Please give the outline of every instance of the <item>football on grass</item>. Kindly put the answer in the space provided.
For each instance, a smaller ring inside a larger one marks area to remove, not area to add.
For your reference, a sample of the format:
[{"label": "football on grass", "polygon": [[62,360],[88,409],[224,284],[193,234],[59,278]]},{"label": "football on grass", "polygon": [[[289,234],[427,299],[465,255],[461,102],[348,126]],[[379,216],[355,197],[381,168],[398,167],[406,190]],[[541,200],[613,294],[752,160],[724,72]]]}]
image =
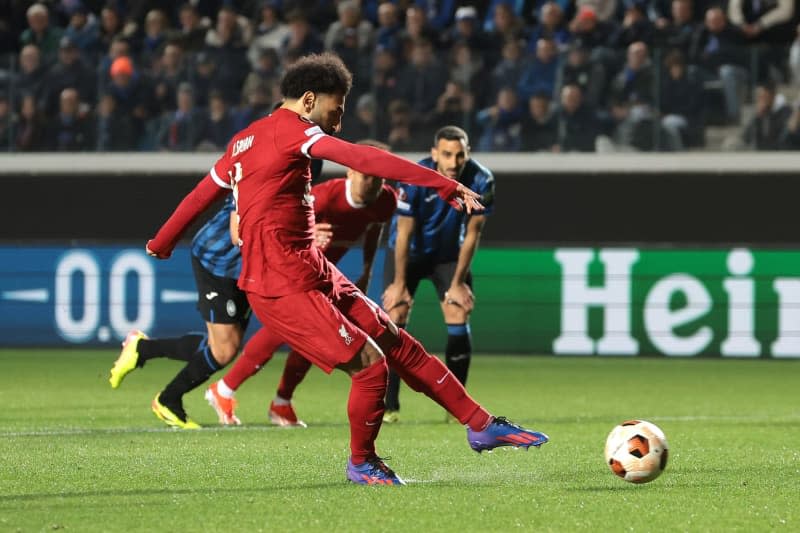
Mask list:
[{"label": "football on grass", "polygon": [[664,434],[660,428],[650,422],[639,420],[629,420],[613,428],[606,441],[605,450],[605,457],[606,463],[614,474],[628,482],[637,483],[646,483],[655,479],[661,474],[667,465],[668,453],[668,445]]}]

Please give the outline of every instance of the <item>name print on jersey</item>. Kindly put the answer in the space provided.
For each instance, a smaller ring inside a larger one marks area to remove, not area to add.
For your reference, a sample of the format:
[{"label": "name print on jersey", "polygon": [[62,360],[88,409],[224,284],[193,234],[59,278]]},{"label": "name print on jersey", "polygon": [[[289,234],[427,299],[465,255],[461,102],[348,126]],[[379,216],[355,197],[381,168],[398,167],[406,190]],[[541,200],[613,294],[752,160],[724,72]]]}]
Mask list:
[{"label": "name print on jersey", "polygon": [[248,150],[252,147],[254,140],[254,135],[250,135],[246,137],[237,141],[234,146],[231,157],[235,156]]}]

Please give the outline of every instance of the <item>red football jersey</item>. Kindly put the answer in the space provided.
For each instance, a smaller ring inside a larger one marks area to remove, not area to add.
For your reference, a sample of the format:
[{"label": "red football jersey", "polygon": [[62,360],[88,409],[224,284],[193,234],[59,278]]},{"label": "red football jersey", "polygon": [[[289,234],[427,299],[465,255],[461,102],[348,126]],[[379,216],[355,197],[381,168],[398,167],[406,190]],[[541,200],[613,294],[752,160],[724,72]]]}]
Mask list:
[{"label": "red football jersey", "polygon": [[380,194],[374,202],[368,205],[355,203],[350,195],[349,182],[346,178],[339,178],[330,180],[314,186],[311,190],[314,200],[314,210],[317,222],[324,222],[332,224],[333,239],[330,245],[324,250],[325,255],[331,262],[336,263],[343,257],[350,247],[355,245],[371,225],[385,223],[390,220],[396,208],[396,194],[393,188],[384,184]]},{"label": "red football jersey", "polygon": [[233,137],[225,153],[214,166],[210,174],[214,180],[232,187],[239,219],[239,230],[243,263],[238,285],[243,289],[267,297],[277,297],[318,287],[328,276],[321,253],[312,243],[312,230],[314,216],[308,148],[325,135],[317,125],[286,109],[278,109],[269,117],[256,121]]}]

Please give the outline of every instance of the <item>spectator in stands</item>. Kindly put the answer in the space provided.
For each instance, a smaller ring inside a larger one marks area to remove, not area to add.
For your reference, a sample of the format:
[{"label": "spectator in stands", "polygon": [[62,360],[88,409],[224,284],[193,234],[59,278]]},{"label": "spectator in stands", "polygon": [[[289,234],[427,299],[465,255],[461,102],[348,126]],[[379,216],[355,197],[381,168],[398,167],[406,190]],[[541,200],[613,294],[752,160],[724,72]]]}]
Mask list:
[{"label": "spectator in stands", "polygon": [[216,65],[216,70],[213,87],[220,90],[229,105],[237,105],[240,101],[242,85],[250,69],[246,56],[246,52],[250,37],[249,30],[245,20],[240,18],[234,9],[224,5],[218,13],[215,27],[206,34],[206,50],[213,59]]},{"label": "spectator in stands", "polygon": [[443,92],[448,76],[447,69],[439,62],[434,54],[433,47],[430,41],[419,40],[414,43],[409,64],[401,70],[398,79],[397,95],[410,104],[415,123],[420,122],[434,109],[438,96]]},{"label": "spectator in stands", "polygon": [[368,138],[382,138],[386,132],[377,132],[378,120],[378,116],[376,112],[376,104],[374,96],[369,93],[360,96],[356,102],[354,116],[346,120],[347,127],[343,130],[342,135],[344,139],[354,142],[359,139]]},{"label": "spectator in stands", "polygon": [[522,114],[519,106],[517,94],[513,88],[506,87],[499,90],[495,104],[478,112],[476,119],[478,125],[482,130],[478,143],[478,150],[489,152],[510,152],[519,151],[521,144],[521,126]]},{"label": "spectator in stands", "polygon": [[416,137],[422,137],[418,135],[412,135],[411,122],[411,109],[408,103],[399,99],[391,101],[388,107],[388,113],[389,131],[387,135],[386,142],[392,147],[392,151],[397,152],[402,152],[413,151],[418,148],[423,144],[430,144],[428,143],[421,143]]},{"label": "spectator in stands", "polygon": [[160,58],[156,65],[152,78],[154,105],[154,111],[157,115],[174,109],[178,84],[188,80],[189,76],[184,57],[184,52],[181,46],[182,41],[175,41],[165,45]]},{"label": "spectator in stands", "polygon": [[211,53],[207,51],[200,51],[195,56],[195,63],[193,72],[189,77],[193,91],[192,98],[193,104],[199,107],[206,107],[208,100],[208,95],[211,90],[218,87],[217,82],[217,65],[215,60]]},{"label": "spectator in stands", "polygon": [[[273,99],[271,88],[264,85],[257,85],[249,88],[247,93],[244,96],[244,104],[239,110],[236,130],[239,131],[254,121],[269,115],[273,107],[272,103]],[[276,95],[275,101],[279,101],[280,95]],[[274,89],[278,89],[275,85]]]},{"label": "spectator in stands", "polygon": [[242,90],[242,101],[247,101],[247,96],[256,86],[265,86],[268,95],[272,93],[272,87],[279,83],[280,77],[280,62],[276,50],[271,48],[261,49],[256,64],[246,78]]},{"label": "spectator in stands", "polygon": [[12,149],[15,136],[16,124],[16,116],[12,111],[8,94],[4,93],[0,93],[0,152],[6,152]]},{"label": "spectator in stands", "polygon": [[458,125],[467,131],[471,131],[474,126],[473,119],[475,104],[475,95],[462,82],[451,80],[446,83],[444,92],[439,96],[431,123],[435,125],[446,124]]},{"label": "spectator in stands", "polygon": [[322,52],[324,48],[323,42],[316,31],[310,24],[305,14],[302,11],[296,10],[287,13],[287,21],[289,28],[289,32],[283,43],[280,51],[281,55],[285,56],[291,51],[298,57],[309,54]]},{"label": "spectator in stands", "polygon": [[560,5],[554,1],[547,1],[541,7],[538,19],[539,23],[531,32],[528,40],[529,52],[535,52],[535,46],[539,39],[544,38],[551,38],[559,50],[566,50],[572,38],[572,36],[564,21],[564,13]]},{"label": "spectator in stands", "polygon": [[[326,35],[326,46],[329,41],[333,47],[329,49],[337,54],[353,74],[353,86],[349,97],[356,99],[369,88],[369,82],[372,65],[372,59],[371,54],[374,47],[374,34],[371,24],[367,21],[360,18],[360,9],[354,0],[348,0],[339,4],[340,20],[333,24]],[[339,23],[337,34],[332,35],[330,30]]]},{"label": "spectator in stands", "polygon": [[671,19],[666,18],[658,19],[662,21],[656,24],[657,27],[655,37],[655,41],[657,46],[662,48],[679,50],[685,58],[689,57],[690,49],[694,35],[698,30],[699,25],[693,18],[693,0],[672,0],[671,5]]},{"label": "spectator in stands", "polygon": [[499,89],[506,86],[511,87],[517,87],[525,65],[522,53],[522,42],[513,39],[505,42],[502,51],[502,58],[491,73],[492,85],[491,97],[495,97]]},{"label": "spectator in stands", "polygon": [[510,4],[503,2],[495,5],[493,13],[493,29],[488,33],[487,38],[488,43],[487,58],[488,64],[495,64],[501,55],[502,48],[506,41],[511,39],[518,40],[527,40],[527,36],[523,22],[516,14]]},{"label": "spectator in stands", "polygon": [[237,124],[234,116],[231,112],[223,95],[220,91],[214,90],[209,95],[209,103],[208,108],[202,121],[204,128],[202,134],[200,135],[198,149],[204,151],[209,151],[218,152],[225,149],[228,142],[236,131]]},{"label": "spectator in stands", "polygon": [[631,43],[627,48],[626,64],[613,80],[611,90],[613,100],[617,102],[629,102],[634,100],[643,103],[652,104],[654,91],[654,77],[647,44],[641,42]]},{"label": "spectator in stands", "polygon": [[44,111],[47,116],[55,115],[62,99],[62,91],[69,87],[76,89],[77,93],[82,99],[83,104],[89,107],[94,105],[97,85],[96,77],[92,71],[81,59],[79,50],[70,37],[64,36],[60,42],[58,57],[58,62],[50,68],[46,77],[45,88],[46,89]]},{"label": "spectator in stands", "polygon": [[696,146],[702,144],[704,136],[703,99],[702,87],[695,77],[689,75],[683,54],[677,49],[670,51],[664,61],[664,72],[661,77],[661,84],[659,94],[659,109],[661,116],[661,125],[666,135],[667,147],[673,151],[681,151],[687,146]]},{"label": "spectator in stands", "polygon": [[595,110],[584,105],[582,99],[582,89],[577,85],[565,85],[561,90],[561,104],[556,115],[557,134],[554,152],[594,152],[596,139],[600,132],[600,127]]},{"label": "spectator in stands", "polygon": [[769,81],[762,81],[757,85],[755,93],[755,115],[745,127],[742,133],[742,139],[745,145],[749,148],[760,151],[779,150],[786,144],[785,140],[787,125],[792,111],[790,107],[776,100],[776,89],[774,83]]},{"label": "spectator in stands", "polygon": [[788,120],[787,119],[786,127],[781,137],[781,148],[785,150],[800,150],[800,102],[795,102],[795,104],[791,107]]},{"label": "spectator in stands", "polygon": [[[527,23],[533,23],[533,17],[537,11],[540,2],[538,0],[530,1],[502,0],[490,0],[485,11],[485,17],[482,23],[483,31],[489,33],[493,32],[496,28],[497,22],[495,15],[497,6],[503,4],[522,22]],[[570,3],[569,0],[558,0],[563,9]]]},{"label": "spectator in stands", "polygon": [[35,97],[37,102],[41,102],[42,97],[45,93],[45,83],[47,72],[41,61],[41,55],[37,46],[30,44],[24,46],[20,52],[19,57],[20,72],[16,82],[16,87],[19,91],[31,94]]},{"label": "spectator in stands", "polygon": [[610,73],[615,72],[620,68],[618,57],[618,51],[609,46],[610,37],[614,34],[616,26],[612,21],[599,20],[595,8],[590,5],[583,5],[569,25],[570,30],[574,38],[581,41],[591,52],[590,58],[594,62],[602,64],[606,72]]},{"label": "spectator in stands", "polygon": [[722,86],[727,118],[731,123],[738,123],[745,85],[747,81],[748,71],[744,68],[747,64],[748,56],[742,31],[729,23],[724,11],[719,7],[711,7],[706,11],[704,25],[698,28],[691,45],[689,62],[701,67],[708,78],[720,80]]},{"label": "spectator in stands", "polygon": [[487,50],[488,42],[486,35],[481,31],[476,8],[472,6],[461,6],[455,12],[455,22],[452,28],[451,28],[444,33],[443,41],[446,46],[451,46],[455,43],[465,43],[469,48],[477,53],[483,54]]},{"label": "spectator in stands", "polygon": [[484,62],[480,53],[470,48],[466,42],[457,42],[453,46],[450,52],[450,58],[449,79],[462,85],[474,95],[476,101],[483,104],[489,100],[494,96],[490,94],[491,88],[486,82],[486,72],[484,68]]},{"label": "spectator in stands", "polygon": [[618,49],[625,49],[632,44],[636,42],[642,42],[648,45],[652,45],[654,38],[654,26],[647,16],[647,9],[646,0],[624,0],[625,11],[622,23],[618,27],[611,39],[611,46]]},{"label": "spectator in stands", "polygon": [[527,112],[523,117],[521,125],[521,150],[528,152],[552,152],[557,150],[557,120],[551,109],[551,95],[542,93],[538,93],[531,96],[528,101]]},{"label": "spectator in stands", "polygon": [[100,58],[98,62],[96,77],[102,90],[104,91],[110,81],[109,70],[114,60],[120,57],[133,57],[132,48],[128,39],[120,35],[113,39],[107,53]]},{"label": "spectator in stands", "polygon": [[97,109],[97,140],[96,147],[98,151],[133,151],[138,149],[139,132],[141,132],[141,123],[134,118],[132,114],[118,107],[115,97],[108,93],[103,93],[99,99]]},{"label": "spectator in stands", "polygon": [[375,42],[377,47],[382,47],[385,49],[399,50],[401,42],[399,37],[401,28],[399,13],[397,5],[391,2],[383,2],[377,8],[377,16],[378,26],[375,33]]},{"label": "spectator in stands", "polygon": [[84,60],[91,62],[95,61],[102,51],[100,47],[99,28],[95,17],[91,15],[89,9],[79,0],[67,8],[67,12],[69,19],[69,23],[63,35],[69,36],[75,42],[81,53]]},{"label": "spectator in stands", "polygon": [[94,122],[88,118],[86,113],[80,112],[81,102],[77,89],[68,87],[61,91],[59,101],[59,112],[48,124],[45,132],[46,136],[45,144],[48,150],[63,152],[80,152],[94,149],[94,135],[95,129]]},{"label": "spectator in stands", "polygon": [[45,120],[37,105],[37,99],[32,93],[24,93],[21,98],[19,115],[15,135],[15,146],[17,151],[24,152],[30,152],[39,151],[45,149]]},{"label": "spectator in stands", "polygon": [[435,31],[440,34],[452,25],[457,4],[457,0],[415,0],[415,4],[421,7],[425,12],[428,25]]},{"label": "spectator in stands", "polygon": [[194,5],[190,2],[186,2],[179,8],[179,28],[176,36],[181,44],[182,49],[191,54],[198,52],[204,47],[208,28],[204,25],[198,12]]},{"label": "spectator in stands", "polygon": [[401,63],[407,63],[411,62],[411,58],[415,44],[420,41],[428,41],[433,47],[438,49],[441,44],[440,35],[433,30],[428,24],[426,14],[421,6],[411,5],[406,10],[406,15],[405,24],[399,35],[402,48],[402,52]]},{"label": "spectator in stands", "polygon": [[164,115],[158,137],[158,144],[161,150],[176,151],[193,151],[197,145],[204,128],[200,112],[195,108],[192,85],[184,83],[178,87],[177,102],[177,108],[174,112]]},{"label": "spectator in stands", "polygon": [[790,80],[795,87],[800,87],[800,25],[798,25],[796,29],[796,36],[790,48],[789,63],[788,63],[790,71]]},{"label": "spectator in stands", "polygon": [[47,65],[54,61],[61,42],[63,34],[63,30],[51,23],[47,7],[41,3],[34,3],[27,9],[26,14],[28,25],[28,29],[22,32],[20,39],[20,45],[23,46],[30,44],[36,45],[40,50],[44,64]]},{"label": "spectator in stands", "polygon": [[610,23],[614,21],[617,15],[619,7],[618,0],[577,0],[576,5],[577,10],[579,13],[585,8],[591,8],[598,21]]},{"label": "spectator in stands", "polygon": [[584,103],[592,108],[599,109],[605,107],[606,103],[605,93],[606,93],[607,78],[605,69],[601,63],[590,61],[590,50],[583,44],[582,40],[578,39],[572,43],[558,78],[557,94],[561,94],[561,88],[566,85],[574,84],[581,87]]},{"label": "spectator in stands", "polygon": [[549,38],[542,38],[537,42],[536,55],[524,66],[518,85],[518,93],[525,102],[535,93],[547,93],[553,95],[556,87],[556,80],[560,67],[559,55],[554,41]]},{"label": "spectator in stands", "polygon": [[[107,52],[110,48],[113,40],[122,35],[123,25],[123,20],[117,6],[113,3],[109,3],[104,6],[100,12],[100,21],[98,35],[99,42],[98,47],[101,53]],[[107,70],[108,64],[105,70]]]},{"label": "spectator in stands", "polygon": [[374,44],[374,28],[370,22],[362,18],[361,9],[357,0],[343,0],[337,6],[338,20],[329,26],[325,34],[324,45],[326,50],[332,51],[342,46],[342,41],[355,37],[358,44],[357,53],[368,55]]},{"label": "spectator in stands", "polygon": [[135,69],[132,60],[128,57],[123,56],[114,60],[109,70],[110,82],[105,91],[115,99],[115,107],[119,109],[119,113],[129,115],[127,120],[130,124],[136,139],[143,133],[145,123],[158,109],[151,84],[147,78]]},{"label": "spectator in stands", "polygon": [[736,25],[750,42],[761,42],[773,45],[787,45],[793,40],[794,28],[795,2],[791,0],[776,0],[772,1],[756,0],[729,0],[727,4],[727,14],[731,24]]},{"label": "spectator in stands", "polygon": [[169,20],[164,12],[159,9],[153,9],[148,12],[145,18],[144,27],[144,35],[141,41],[141,47],[138,63],[145,68],[151,68],[160,54],[170,35],[170,27]]},{"label": "spectator in stands", "polygon": [[262,52],[269,49],[276,51],[280,49],[282,44],[289,34],[289,27],[281,21],[280,14],[280,0],[263,0],[260,4],[256,19],[256,23],[252,40],[248,52],[248,58],[253,68],[256,69]]},{"label": "spectator in stands", "polygon": [[375,96],[377,109],[379,114],[385,113],[390,102],[398,98],[399,69],[397,63],[397,56],[394,50],[380,46],[378,46],[373,57],[372,88],[372,92]]}]

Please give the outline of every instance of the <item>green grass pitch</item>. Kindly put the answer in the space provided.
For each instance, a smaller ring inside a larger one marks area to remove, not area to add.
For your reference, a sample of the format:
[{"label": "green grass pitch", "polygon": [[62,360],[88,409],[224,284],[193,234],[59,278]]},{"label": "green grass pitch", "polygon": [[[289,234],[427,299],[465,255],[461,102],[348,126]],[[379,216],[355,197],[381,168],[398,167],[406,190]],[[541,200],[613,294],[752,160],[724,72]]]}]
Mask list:
[{"label": "green grass pitch", "polygon": [[[290,431],[269,427],[264,416],[284,360],[281,355],[239,391],[240,415],[246,426],[221,429],[198,389],[186,398],[187,411],[206,428],[191,433],[167,429],[149,410],[149,401],[179,367],[177,362],[157,360],[130,375],[119,390],[110,390],[106,376],[116,354],[110,351],[0,350],[0,531],[412,531],[738,531],[800,531],[800,416],[798,362],[770,361],[673,360],[654,358],[475,357],[468,389],[493,412],[550,434],[551,442],[538,451],[503,450],[478,455],[468,448],[463,427],[445,423],[445,413],[427,398],[403,389],[402,423],[382,428],[378,450],[409,485],[401,488],[355,486],[344,481],[349,436],[345,408],[349,381],[344,375],[326,376],[315,368],[298,391],[295,405],[310,428]],[[646,485],[631,485],[613,476],[602,460],[605,437],[615,424],[630,417],[656,422],[666,433],[670,446],[670,463],[662,477]]]}]

